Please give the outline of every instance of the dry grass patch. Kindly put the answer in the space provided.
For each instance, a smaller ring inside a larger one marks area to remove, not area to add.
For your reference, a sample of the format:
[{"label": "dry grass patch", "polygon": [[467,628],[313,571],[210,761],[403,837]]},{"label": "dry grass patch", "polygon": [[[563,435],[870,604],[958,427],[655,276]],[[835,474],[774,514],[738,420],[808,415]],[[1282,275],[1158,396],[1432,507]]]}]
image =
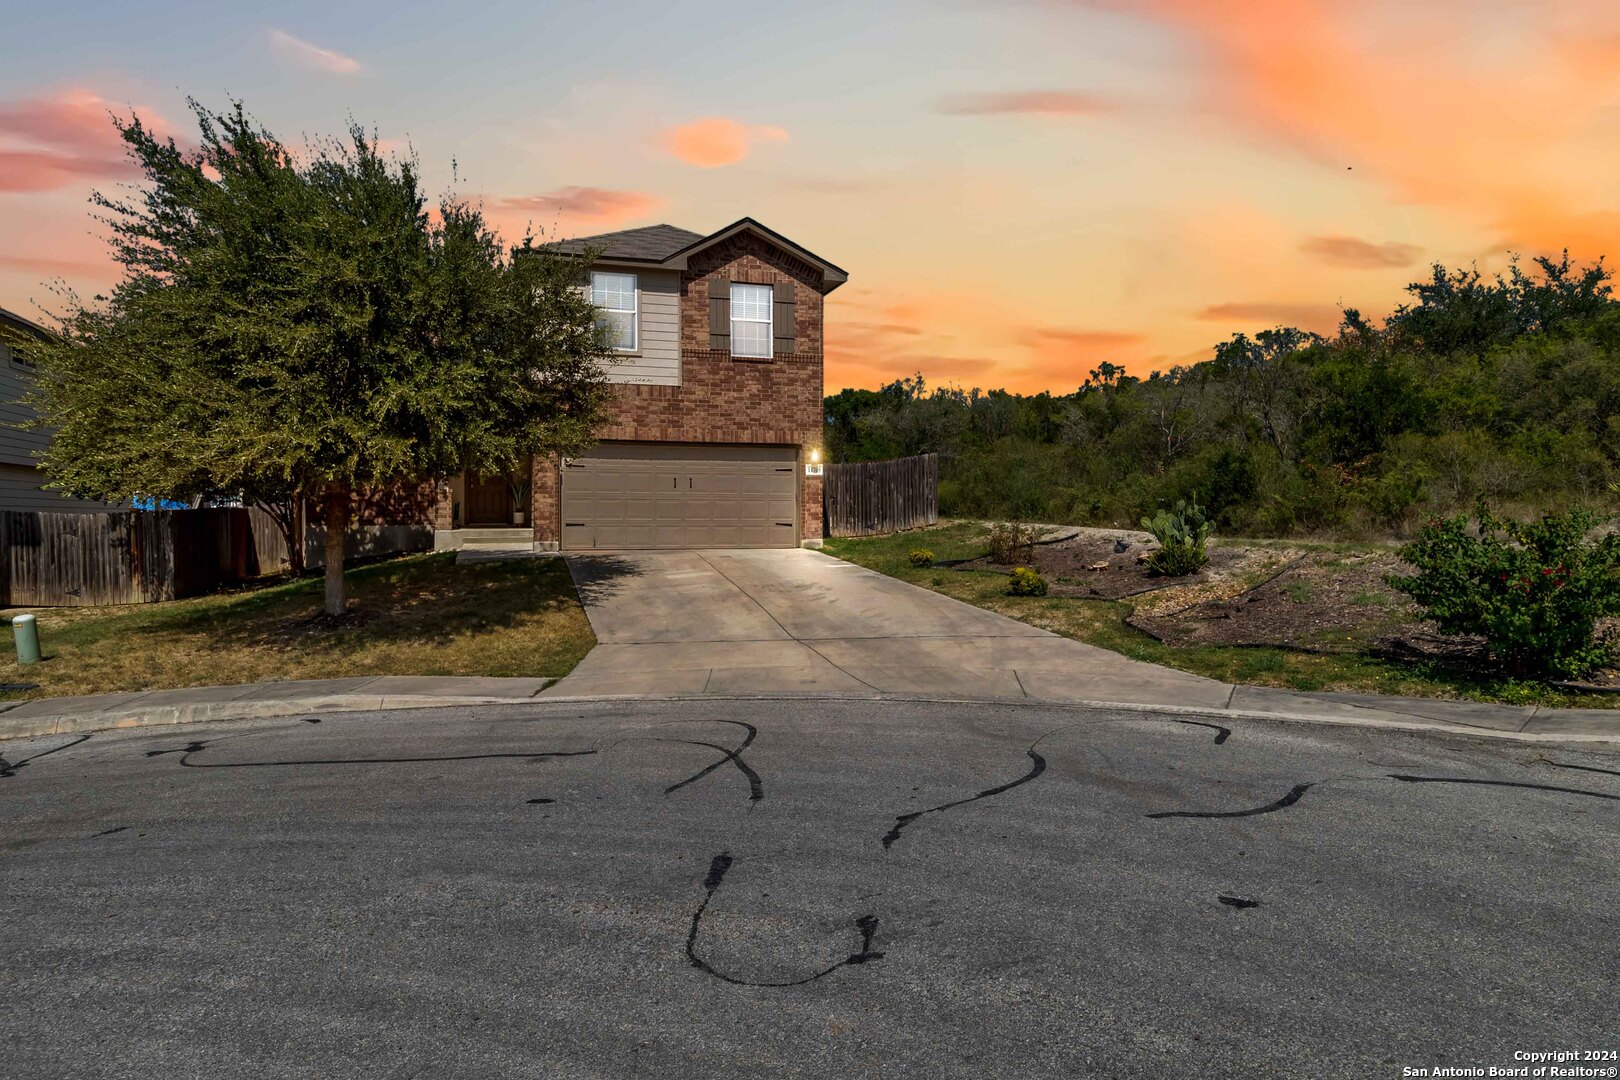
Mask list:
[{"label": "dry grass patch", "polygon": [[[561,559],[517,560],[456,566],[451,552],[406,557],[353,569],[348,575],[351,612],[336,621],[321,614],[321,580],[310,578],[161,604],[76,609],[36,608],[45,659],[36,665],[17,665],[9,633],[0,649],[0,668],[7,683],[37,682],[36,690],[0,692],[3,699],[313,678],[385,675],[562,676],[572,669],[596,642]],[[0,611],[8,620],[24,608]]]}]

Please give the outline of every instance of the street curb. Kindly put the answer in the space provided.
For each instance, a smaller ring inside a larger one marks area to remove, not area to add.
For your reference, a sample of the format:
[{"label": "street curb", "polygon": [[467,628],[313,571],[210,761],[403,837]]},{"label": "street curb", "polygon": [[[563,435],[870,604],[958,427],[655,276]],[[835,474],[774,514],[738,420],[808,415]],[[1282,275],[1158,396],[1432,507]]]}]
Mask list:
[{"label": "street curb", "polygon": [[9,718],[0,713],[0,740],[221,721],[273,718],[317,712],[326,713],[421,709],[443,707],[528,704],[537,697],[489,696],[334,694],[254,702],[228,701],[161,706],[143,709],[135,707],[86,714]]},{"label": "street curb", "polygon": [[1455,723],[1372,715],[1351,717],[1294,712],[1097,700],[1065,700],[951,697],[911,694],[819,693],[732,693],[721,694],[504,696],[476,695],[450,696],[354,694],[320,695],[261,702],[213,702],[67,716],[46,716],[7,720],[0,715],[0,740],[212,722],[274,718],[310,713],[366,712],[476,706],[569,705],[621,702],[750,701],[867,701],[1092,710],[1343,727],[1437,733],[1527,744],[1584,744],[1620,747],[1620,730],[1607,734],[1507,731]]},{"label": "street curb", "polygon": [[1283,722],[1298,724],[1375,728],[1415,732],[1433,732],[1529,743],[1583,743],[1620,745],[1620,714],[1617,718],[1617,730],[1611,734],[1540,732],[1516,732],[1438,721],[1391,719],[1377,716],[1345,717],[1316,714],[1100,700],[1067,700],[945,697],[925,695],[840,693],[737,693],[711,694],[537,696],[532,703],[586,704],[610,701],[817,700],[888,701],[921,703],[1087,709]]}]

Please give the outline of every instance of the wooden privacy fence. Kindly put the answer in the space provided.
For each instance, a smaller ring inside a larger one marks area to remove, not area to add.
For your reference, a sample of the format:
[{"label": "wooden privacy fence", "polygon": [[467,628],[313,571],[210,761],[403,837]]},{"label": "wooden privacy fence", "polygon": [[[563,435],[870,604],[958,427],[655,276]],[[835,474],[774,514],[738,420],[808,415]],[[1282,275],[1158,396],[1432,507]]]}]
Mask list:
[{"label": "wooden privacy fence", "polygon": [[97,513],[0,511],[0,606],[89,606],[181,599],[278,570],[286,561],[285,545],[264,512],[237,507],[158,511],[120,511]]},{"label": "wooden privacy fence", "polygon": [[824,518],[828,536],[860,536],[893,532],[938,523],[938,454],[926,454],[878,462],[825,465],[824,486]]}]

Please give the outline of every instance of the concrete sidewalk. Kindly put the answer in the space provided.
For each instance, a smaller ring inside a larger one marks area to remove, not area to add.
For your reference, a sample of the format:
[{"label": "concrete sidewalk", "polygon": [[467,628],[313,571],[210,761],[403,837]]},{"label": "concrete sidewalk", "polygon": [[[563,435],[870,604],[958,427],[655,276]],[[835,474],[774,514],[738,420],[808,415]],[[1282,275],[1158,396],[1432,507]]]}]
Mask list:
[{"label": "concrete sidewalk", "polygon": [[0,703],[0,739],[120,728],[170,725],[215,720],[262,718],[308,713],[516,703],[531,700],[554,679],[535,678],[425,677],[384,676],[317,680],[299,680],[141,692],[36,699],[19,703]]}]

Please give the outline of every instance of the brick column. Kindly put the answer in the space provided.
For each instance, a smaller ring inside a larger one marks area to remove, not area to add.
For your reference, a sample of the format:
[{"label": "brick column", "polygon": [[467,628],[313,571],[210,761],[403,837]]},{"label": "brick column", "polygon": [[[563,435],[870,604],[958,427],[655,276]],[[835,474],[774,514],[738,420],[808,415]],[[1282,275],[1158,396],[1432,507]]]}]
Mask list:
[{"label": "brick column", "polygon": [[432,500],[429,521],[434,530],[448,530],[452,528],[452,511],[453,497],[449,481],[432,481]]},{"label": "brick column", "polygon": [[802,480],[801,541],[820,541],[823,537],[823,477],[804,476]]},{"label": "brick column", "polygon": [[543,550],[558,550],[560,542],[560,472],[557,459],[537,455],[533,460],[530,518],[535,546]]}]

